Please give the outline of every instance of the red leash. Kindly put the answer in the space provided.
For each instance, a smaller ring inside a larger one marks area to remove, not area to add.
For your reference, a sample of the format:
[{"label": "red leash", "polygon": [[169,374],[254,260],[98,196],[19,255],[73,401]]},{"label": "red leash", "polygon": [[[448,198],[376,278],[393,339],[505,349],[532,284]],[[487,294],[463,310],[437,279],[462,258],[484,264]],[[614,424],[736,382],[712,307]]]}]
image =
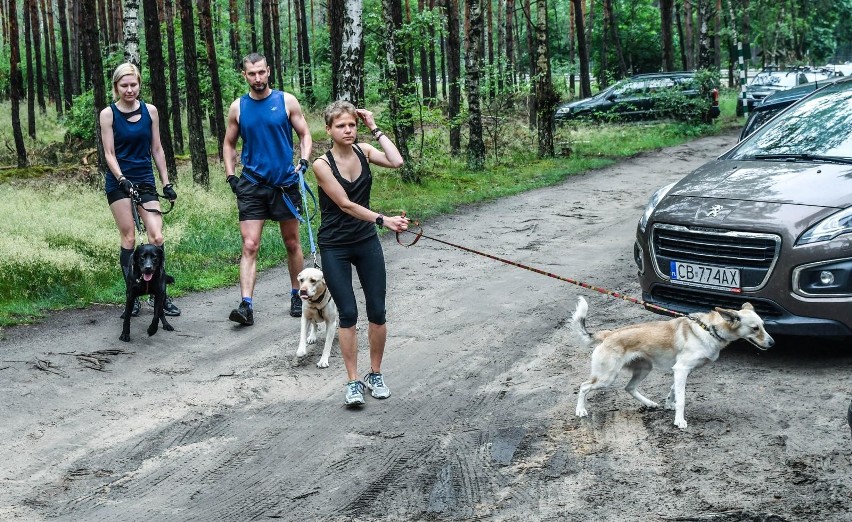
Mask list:
[{"label": "red leash", "polygon": [[527,270],[556,279],[607,295],[621,299],[644,307],[649,310],[655,311],[676,317],[686,316],[687,314],[668,309],[630,297],[620,293],[562,276],[506,259],[456,244],[423,234],[423,230],[418,221],[412,221],[411,226],[416,227],[417,231],[407,230],[405,232],[416,235],[414,240],[407,244],[402,242],[400,238],[400,232],[395,233],[398,244],[405,247],[409,247],[415,245],[422,237],[440,243],[465,251],[492,259],[513,266]]}]

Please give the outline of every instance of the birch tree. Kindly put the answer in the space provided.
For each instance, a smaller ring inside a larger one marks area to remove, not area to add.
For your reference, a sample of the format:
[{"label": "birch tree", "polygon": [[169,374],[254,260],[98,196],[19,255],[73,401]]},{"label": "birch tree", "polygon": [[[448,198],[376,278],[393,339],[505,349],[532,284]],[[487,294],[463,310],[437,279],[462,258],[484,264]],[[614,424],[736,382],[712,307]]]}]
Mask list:
[{"label": "birch tree", "polygon": [[364,54],[363,31],[363,0],[347,0],[344,5],[343,28],[341,46],[339,57],[339,67],[338,76],[339,86],[338,98],[352,102],[355,106],[360,106],[363,102],[363,58]]},{"label": "birch tree", "polygon": [[125,61],[131,63],[141,70],[141,61],[139,49],[138,20],[139,0],[124,0],[123,37],[124,35],[124,55]]}]

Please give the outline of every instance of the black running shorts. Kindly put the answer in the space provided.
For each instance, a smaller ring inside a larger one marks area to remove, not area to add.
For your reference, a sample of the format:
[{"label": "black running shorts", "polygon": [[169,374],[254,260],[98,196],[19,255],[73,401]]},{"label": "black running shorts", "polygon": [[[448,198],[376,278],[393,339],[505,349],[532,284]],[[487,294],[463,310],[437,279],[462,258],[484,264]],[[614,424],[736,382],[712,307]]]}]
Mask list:
[{"label": "black running shorts", "polygon": [[282,188],[271,187],[267,185],[253,184],[242,175],[238,181],[236,191],[239,216],[239,221],[254,220],[265,220],[284,221],[296,218],[283,198],[288,197],[295,209],[301,209],[302,201],[298,183]]}]

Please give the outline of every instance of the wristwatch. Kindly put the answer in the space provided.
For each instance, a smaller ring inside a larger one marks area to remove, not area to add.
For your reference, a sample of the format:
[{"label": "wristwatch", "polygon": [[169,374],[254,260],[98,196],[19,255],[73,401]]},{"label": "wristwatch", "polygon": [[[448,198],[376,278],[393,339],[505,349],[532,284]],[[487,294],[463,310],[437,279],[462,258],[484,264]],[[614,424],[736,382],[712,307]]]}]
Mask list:
[{"label": "wristwatch", "polygon": [[384,226],[384,216],[380,214],[380,215],[377,216],[375,220],[376,225],[380,226]]}]

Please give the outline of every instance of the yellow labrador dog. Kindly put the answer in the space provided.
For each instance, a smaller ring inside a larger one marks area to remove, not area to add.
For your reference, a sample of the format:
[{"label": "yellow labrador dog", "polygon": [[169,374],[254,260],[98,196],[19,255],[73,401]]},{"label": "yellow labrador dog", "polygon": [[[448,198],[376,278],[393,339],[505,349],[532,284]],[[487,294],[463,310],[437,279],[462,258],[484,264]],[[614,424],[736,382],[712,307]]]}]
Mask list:
[{"label": "yellow labrador dog", "polygon": [[586,396],[590,391],[611,386],[622,368],[626,368],[633,373],[625,389],[632,396],[646,407],[656,408],[660,405],[644,397],[636,388],[654,367],[673,370],[675,381],[665,402],[666,409],[675,409],[674,424],[683,430],[688,426],[684,417],[686,380],[691,371],[717,359],[721,350],[735,340],[745,339],[764,351],[774,345],[774,339],[764,330],[763,322],[750,303],[745,303],[740,310],[717,308],[707,313],[696,313],[670,320],[637,324],[610,331],[606,330],[593,334],[587,331],[585,324],[588,308],[586,300],[581,296],[572,317],[572,327],[587,347],[594,341],[600,341],[593,351],[591,359],[591,378],[580,386],[576,411],[578,417],[587,416]]},{"label": "yellow labrador dog", "polygon": [[314,268],[305,268],[297,277],[300,285],[299,295],[303,302],[303,309],[301,319],[301,326],[300,339],[296,354],[297,357],[305,357],[307,350],[307,344],[316,344],[317,336],[317,326],[320,322],[325,324],[325,343],[322,355],[316,366],[320,368],[328,368],[331,348],[337,330],[338,318],[336,306],[328,290],[321,270]]}]

